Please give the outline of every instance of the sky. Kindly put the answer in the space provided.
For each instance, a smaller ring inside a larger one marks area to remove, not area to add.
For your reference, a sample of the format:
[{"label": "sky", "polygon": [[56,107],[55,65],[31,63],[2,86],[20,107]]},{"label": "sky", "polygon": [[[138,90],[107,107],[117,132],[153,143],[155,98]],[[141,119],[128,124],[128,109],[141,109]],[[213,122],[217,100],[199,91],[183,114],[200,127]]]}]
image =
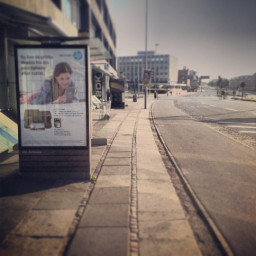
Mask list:
[{"label": "sky", "polygon": [[[181,69],[185,66],[191,70],[195,70],[199,76],[210,75],[210,80],[216,79],[220,76],[228,79],[242,75],[251,75],[256,73],[256,0],[148,0],[148,26],[147,49],[155,51],[158,54],[168,54],[176,56],[178,60],[178,68]],[[116,30],[117,38],[117,56],[136,56],[138,51],[142,51],[146,50],[145,41],[146,0],[107,0],[111,16]]]}]

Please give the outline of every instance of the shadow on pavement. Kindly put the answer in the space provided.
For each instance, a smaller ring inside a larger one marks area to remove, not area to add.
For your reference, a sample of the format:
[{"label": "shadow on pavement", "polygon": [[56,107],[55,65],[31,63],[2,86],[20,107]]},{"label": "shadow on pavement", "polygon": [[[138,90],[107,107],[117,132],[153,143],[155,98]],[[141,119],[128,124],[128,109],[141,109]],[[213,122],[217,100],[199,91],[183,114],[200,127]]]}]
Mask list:
[{"label": "shadow on pavement", "polygon": [[85,180],[63,180],[55,179],[57,180],[51,179],[33,178],[19,175],[18,173],[14,173],[16,174],[6,176],[6,177],[1,179],[0,182],[0,197],[2,197],[20,195],[43,191],[55,188],[65,187],[64,186],[72,184],[79,183],[79,184],[84,183],[84,184],[89,182],[91,181]]},{"label": "shadow on pavement", "polygon": [[31,193],[42,191],[55,188],[58,188],[77,183],[81,184],[82,183],[88,183],[88,180],[80,179],[62,179],[61,177],[58,179],[52,179],[42,178],[23,176],[18,173],[19,169],[18,156],[18,151],[6,154],[0,155],[0,197],[28,194]]}]

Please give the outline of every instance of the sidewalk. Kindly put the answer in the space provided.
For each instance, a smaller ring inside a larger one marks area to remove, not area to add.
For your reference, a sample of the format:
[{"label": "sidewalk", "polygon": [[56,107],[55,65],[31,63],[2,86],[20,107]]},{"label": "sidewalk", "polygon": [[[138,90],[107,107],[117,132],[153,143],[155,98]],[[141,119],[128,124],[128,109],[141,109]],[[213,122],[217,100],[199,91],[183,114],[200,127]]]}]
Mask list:
[{"label": "sidewalk", "polygon": [[[93,137],[98,138],[106,137],[108,141],[108,146],[92,147],[92,166],[96,181],[35,180],[13,175],[1,180],[1,191],[0,206],[1,216],[1,233],[7,234],[0,246],[0,255],[64,255],[68,256],[79,255],[102,255],[106,256],[111,255],[138,255],[142,256],[159,255],[201,255],[190,227],[154,140],[150,125],[149,112],[152,97],[148,97],[148,107],[144,110],[144,99],[138,99],[138,103],[127,100],[128,106],[123,110],[111,110],[111,119],[95,123],[93,131]],[[0,166],[0,173],[6,166],[3,161]]]}]

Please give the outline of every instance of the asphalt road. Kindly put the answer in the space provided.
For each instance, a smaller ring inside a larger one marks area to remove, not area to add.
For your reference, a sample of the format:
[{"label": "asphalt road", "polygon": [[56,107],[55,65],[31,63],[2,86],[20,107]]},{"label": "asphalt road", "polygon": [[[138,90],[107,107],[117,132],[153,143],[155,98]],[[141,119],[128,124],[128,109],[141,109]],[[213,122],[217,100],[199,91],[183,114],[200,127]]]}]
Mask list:
[{"label": "asphalt road", "polygon": [[[255,131],[255,123],[256,103],[235,101],[231,99],[221,100],[211,90],[206,92],[185,97],[168,96],[160,96],[159,100],[154,103],[153,110],[153,115],[157,126],[167,146],[199,199],[206,209],[236,255],[255,255],[256,247],[256,156],[254,147],[255,135],[252,131]],[[232,124],[234,126],[243,126],[242,128],[234,127],[224,127]],[[247,134],[243,131],[249,131]]]},{"label": "asphalt road", "polygon": [[181,97],[176,99],[176,105],[184,111],[197,119],[201,119],[201,120],[219,124],[237,132],[242,135],[246,135],[256,140],[256,102],[254,102],[235,100],[229,96],[226,100],[216,96],[216,90],[206,90],[205,92],[189,95],[185,97]]}]

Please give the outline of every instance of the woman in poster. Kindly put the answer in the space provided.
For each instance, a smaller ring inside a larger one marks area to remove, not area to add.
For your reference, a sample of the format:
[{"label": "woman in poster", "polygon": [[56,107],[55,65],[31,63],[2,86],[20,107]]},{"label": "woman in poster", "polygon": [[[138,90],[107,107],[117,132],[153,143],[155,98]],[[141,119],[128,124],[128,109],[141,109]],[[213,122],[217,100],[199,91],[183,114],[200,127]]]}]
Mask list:
[{"label": "woman in poster", "polygon": [[76,94],[76,89],[74,84],[71,79],[72,70],[69,64],[65,62],[61,62],[56,65],[53,74],[53,78],[45,80],[41,88],[41,91],[35,94],[31,95],[21,99],[21,103],[36,104],[58,104],[78,102]]}]

